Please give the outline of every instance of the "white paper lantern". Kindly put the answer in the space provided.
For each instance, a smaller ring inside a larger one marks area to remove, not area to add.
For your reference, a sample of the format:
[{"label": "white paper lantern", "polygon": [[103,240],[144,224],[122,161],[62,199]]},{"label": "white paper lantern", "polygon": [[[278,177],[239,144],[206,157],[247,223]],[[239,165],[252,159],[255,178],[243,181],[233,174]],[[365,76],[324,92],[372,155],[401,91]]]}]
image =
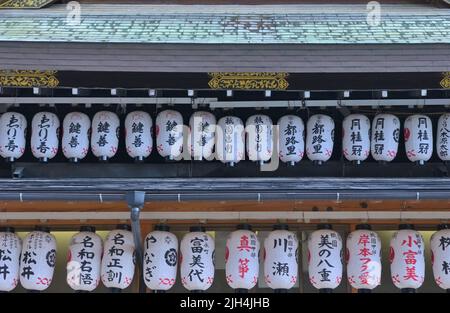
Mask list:
[{"label": "white paper lantern", "polygon": [[381,270],[382,266],[381,261],[381,240],[377,233],[373,231],[368,227],[365,229],[357,229],[357,230],[350,233],[347,238],[346,245],[347,273],[348,282],[354,289],[366,289],[371,290],[380,285],[381,277]]},{"label": "white paper lantern", "polygon": [[183,150],[183,136],[184,134],[183,119],[182,115],[178,112],[173,110],[166,110],[161,112],[157,115],[156,122],[156,136],[157,148],[158,152],[161,156],[166,158],[172,160],[180,156],[180,155]]},{"label": "white paper lantern", "polygon": [[98,286],[100,279],[101,258],[103,251],[103,245],[101,237],[95,233],[95,228],[91,227],[81,227],[80,232],[74,235],[71,239],[69,246],[66,281],[71,288],[75,290],[86,291],[93,291]]},{"label": "white paper lantern", "polygon": [[207,160],[211,160],[213,153],[215,141],[216,119],[213,114],[205,111],[197,111],[192,114],[189,121],[189,125],[190,133],[188,139],[188,146],[190,147],[189,151],[192,158],[193,155],[194,160],[202,160],[203,158]]},{"label": "white paper lantern", "polygon": [[248,118],[246,122],[246,141],[247,155],[251,161],[257,161],[261,163],[270,160],[272,155],[273,145],[273,126],[271,118],[266,115],[257,114],[259,115],[253,115]]},{"label": "white paper lantern", "polygon": [[314,162],[318,164],[328,161],[331,157],[333,152],[334,140],[334,134],[335,124],[332,118],[326,115],[319,114],[311,116],[308,120],[307,124],[306,139],[306,153],[309,159]]},{"label": "white paper lantern", "polygon": [[65,157],[73,162],[77,162],[82,159],[86,156],[89,150],[89,134],[91,126],[91,122],[89,117],[85,114],[80,112],[71,112],[64,117],[63,124],[62,149]]},{"label": "white paper lantern", "polygon": [[24,153],[26,145],[26,138],[27,122],[25,116],[19,113],[15,112],[5,112],[0,117],[0,156],[8,160],[9,161],[13,161],[21,157]]},{"label": "white paper lantern", "polygon": [[173,287],[176,281],[178,257],[178,240],[176,236],[168,231],[169,227],[160,226],[155,227],[155,231],[151,232],[146,236],[144,244],[144,252],[143,275],[146,286],[150,289],[155,290],[168,290]]},{"label": "white paper lantern", "polygon": [[91,148],[94,155],[103,161],[113,157],[116,153],[118,148],[119,140],[120,122],[119,117],[115,113],[107,111],[100,111],[95,114],[92,120]]},{"label": "white paper lantern", "polygon": [[298,162],[303,158],[305,146],[304,137],[304,124],[301,118],[297,116],[293,115],[285,115],[278,120],[278,126],[279,138],[278,142],[279,150],[279,157],[282,162],[287,163],[293,165]]},{"label": "white paper lantern", "polygon": [[125,229],[116,229],[109,232],[105,240],[104,245],[103,259],[101,265],[101,279],[103,283],[107,288],[124,289],[130,286],[133,280],[135,269],[135,247],[133,235],[131,231],[127,230],[130,227],[120,227]]},{"label": "white paper lantern", "polygon": [[129,156],[136,159],[136,160],[141,161],[150,155],[153,148],[153,144],[152,133],[153,123],[151,118],[149,114],[145,112],[141,111],[134,111],[127,114],[125,121],[125,139],[126,149]]},{"label": "white paper lantern", "polygon": [[257,237],[255,233],[251,231],[248,225],[240,225],[237,230],[228,235],[226,243],[226,263],[225,267],[226,275],[226,281],[231,288],[241,290],[247,290],[252,288],[258,283],[259,269],[259,253],[260,245]]},{"label": "white paper lantern", "polygon": [[46,162],[56,156],[59,146],[59,133],[60,123],[58,117],[54,113],[48,112],[40,112],[35,114],[32,120],[31,149],[33,156],[39,159],[43,162]]},{"label": "white paper lantern", "polygon": [[287,227],[276,227],[277,229],[269,233],[268,237],[264,240],[264,278],[267,285],[273,289],[289,289],[293,287],[297,281],[298,277],[298,240],[296,234],[287,230]]},{"label": "white paper lantern", "polygon": [[423,164],[431,158],[433,150],[433,137],[432,124],[431,120],[428,116],[422,115],[412,115],[405,120],[404,131],[405,146],[406,152],[408,159],[412,162],[419,162],[419,164]]},{"label": "white paper lantern", "polygon": [[191,228],[191,232],[187,233],[183,238],[180,244],[180,272],[182,284],[187,290],[194,291],[204,291],[211,287],[214,280],[214,275],[215,267],[214,263],[215,251],[215,246],[214,239],[201,228]]},{"label": "white paper lantern", "polygon": [[320,229],[311,233],[308,239],[308,270],[310,283],[316,288],[328,290],[337,288],[340,284],[342,280],[343,267],[342,264],[342,240],[340,235],[336,231],[329,229]]},{"label": "white paper lantern", "polygon": [[424,249],[425,247],[423,237],[419,232],[412,229],[402,229],[395,232],[390,242],[390,249],[391,277],[394,284],[397,288],[404,289],[417,289],[424,283],[425,271]]},{"label": "white paper lantern", "polygon": [[450,230],[448,225],[446,225],[432,235],[430,242],[431,248],[431,253],[432,267],[435,281],[438,286],[443,289],[450,290]]},{"label": "white paper lantern", "polygon": [[56,261],[56,252],[57,246],[55,237],[47,231],[33,231],[27,235],[23,241],[20,268],[20,281],[22,286],[26,289],[30,290],[43,291],[49,287],[53,279],[54,272]]},{"label": "white paper lantern", "polygon": [[13,290],[17,285],[19,281],[19,269],[20,255],[22,248],[22,244],[21,240],[14,232],[13,228],[2,228],[0,231],[0,291],[4,292],[8,292]]},{"label": "white paper lantern", "polygon": [[450,145],[449,146],[450,134],[450,114],[447,113],[440,116],[438,123],[438,127],[436,135],[436,148],[438,156],[442,161],[450,161],[450,155],[449,151]]},{"label": "white paper lantern", "polygon": [[234,116],[226,116],[219,119],[217,128],[216,129],[216,156],[221,162],[232,166],[245,158],[245,128],[241,119]]},{"label": "white paper lantern", "polygon": [[344,118],[343,123],[342,131],[343,143],[342,141],[343,149],[343,153],[346,159],[350,161],[354,161],[358,164],[362,161],[366,160],[369,155],[370,151],[370,120],[365,115],[359,114],[350,114]]},{"label": "white paper lantern", "polygon": [[371,145],[371,154],[373,158],[377,161],[386,162],[391,162],[396,156],[398,151],[398,147],[400,130],[400,121],[395,115],[389,114],[379,114],[374,117],[372,124]]}]

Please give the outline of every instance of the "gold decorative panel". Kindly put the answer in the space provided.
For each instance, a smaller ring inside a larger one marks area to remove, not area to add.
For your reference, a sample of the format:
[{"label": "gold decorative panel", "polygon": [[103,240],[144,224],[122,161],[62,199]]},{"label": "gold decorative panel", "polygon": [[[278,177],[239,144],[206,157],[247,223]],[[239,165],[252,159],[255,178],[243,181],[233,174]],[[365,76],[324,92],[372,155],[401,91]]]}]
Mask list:
[{"label": "gold decorative panel", "polygon": [[441,75],[443,75],[443,79],[440,82],[440,86],[441,84],[442,88],[446,89],[450,89],[450,72],[445,72]]},{"label": "gold decorative panel", "polygon": [[9,0],[3,1],[5,0],[0,0],[0,9],[11,9],[30,8],[32,9],[37,8],[41,8],[56,1],[57,0]]},{"label": "gold decorative panel", "polygon": [[59,81],[56,77],[56,71],[27,70],[0,70],[0,86],[9,87],[47,87],[51,88],[59,85]]},{"label": "gold decorative panel", "polygon": [[211,78],[208,84],[211,89],[226,89],[259,90],[286,90],[289,85],[287,78],[289,74],[287,73],[255,72],[218,72],[216,73],[208,73]]}]

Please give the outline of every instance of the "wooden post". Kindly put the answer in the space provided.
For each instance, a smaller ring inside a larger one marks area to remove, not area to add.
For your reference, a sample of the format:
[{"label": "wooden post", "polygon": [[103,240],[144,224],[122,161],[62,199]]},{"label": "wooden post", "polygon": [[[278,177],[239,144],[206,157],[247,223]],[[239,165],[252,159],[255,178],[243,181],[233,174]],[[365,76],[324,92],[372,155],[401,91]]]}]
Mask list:
[{"label": "wooden post", "polygon": [[[356,225],[358,224],[350,224],[349,227],[350,225],[349,229],[350,227],[350,232],[352,232],[356,230]],[[350,286],[349,285],[349,289],[351,290],[351,293],[358,293],[358,290],[357,289]],[[346,266],[346,264],[343,265]],[[345,253],[344,254],[345,256]],[[345,260],[344,261],[345,263]],[[347,274],[348,276],[348,273]]]}]

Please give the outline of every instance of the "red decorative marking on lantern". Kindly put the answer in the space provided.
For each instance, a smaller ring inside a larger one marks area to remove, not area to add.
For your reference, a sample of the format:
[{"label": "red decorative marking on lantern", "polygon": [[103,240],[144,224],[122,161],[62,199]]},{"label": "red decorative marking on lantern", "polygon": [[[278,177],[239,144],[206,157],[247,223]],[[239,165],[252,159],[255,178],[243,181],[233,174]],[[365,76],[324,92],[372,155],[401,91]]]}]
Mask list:
[{"label": "red decorative marking on lantern", "polygon": [[394,247],[390,247],[389,257],[389,261],[392,265],[392,263],[395,257],[395,252],[393,248]]},{"label": "red decorative marking on lantern", "polygon": [[405,128],[404,131],[404,137],[406,143],[409,139],[411,134],[409,128]]}]

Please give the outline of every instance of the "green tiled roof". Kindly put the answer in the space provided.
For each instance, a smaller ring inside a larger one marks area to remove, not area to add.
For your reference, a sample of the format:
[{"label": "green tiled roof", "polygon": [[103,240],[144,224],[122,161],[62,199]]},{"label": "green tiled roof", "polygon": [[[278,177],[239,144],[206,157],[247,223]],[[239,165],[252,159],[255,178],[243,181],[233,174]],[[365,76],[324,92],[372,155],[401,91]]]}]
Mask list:
[{"label": "green tiled roof", "polygon": [[252,44],[372,44],[381,44],[450,43],[450,11],[443,14],[397,14],[382,15],[379,26],[371,26],[367,23],[365,14],[351,13],[303,14],[299,13],[273,14],[227,14],[219,13],[197,14],[193,13],[181,14],[161,14],[119,15],[93,14],[81,15],[80,24],[75,24],[66,18],[66,14],[24,14],[7,14],[0,12],[0,41],[90,42],[133,43],[145,43]]}]

